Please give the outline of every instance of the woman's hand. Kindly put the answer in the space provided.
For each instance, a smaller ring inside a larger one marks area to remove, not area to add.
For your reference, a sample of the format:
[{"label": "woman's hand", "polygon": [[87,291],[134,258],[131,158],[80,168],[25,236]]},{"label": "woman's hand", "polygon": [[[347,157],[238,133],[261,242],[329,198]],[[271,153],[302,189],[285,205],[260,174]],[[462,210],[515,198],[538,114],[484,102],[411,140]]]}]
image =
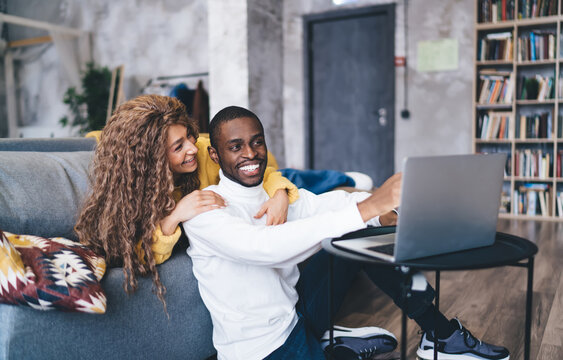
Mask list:
[{"label": "woman's hand", "polygon": [[160,222],[162,233],[165,235],[169,235],[173,234],[179,224],[185,221],[187,221],[204,212],[220,208],[224,208],[226,204],[223,198],[215,192],[207,190],[196,190],[184,196],[176,205],[173,211]]},{"label": "woman's hand", "polygon": [[287,220],[288,209],[289,203],[289,198],[286,189],[278,189],[272,198],[265,202],[262,206],[258,213],[254,217],[257,219],[262,217],[267,213],[267,220],[266,225],[277,225],[285,223]]}]

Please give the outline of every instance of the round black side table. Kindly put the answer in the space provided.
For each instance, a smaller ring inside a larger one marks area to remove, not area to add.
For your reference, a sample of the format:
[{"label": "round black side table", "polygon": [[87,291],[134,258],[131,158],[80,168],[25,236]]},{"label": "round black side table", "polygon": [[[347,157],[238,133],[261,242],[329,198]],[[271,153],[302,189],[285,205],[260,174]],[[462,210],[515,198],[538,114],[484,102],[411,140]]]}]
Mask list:
[{"label": "round black side table", "polygon": [[[333,256],[343,257],[350,260],[366,262],[378,266],[390,266],[398,268],[407,275],[403,284],[403,298],[405,302],[402,308],[401,359],[406,359],[406,338],[407,316],[405,311],[407,294],[409,292],[413,274],[421,270],[434,271],[436,279],[435,309],[439,309],[440,284],[440,271],[468,270],[490,268],[504,266],[514,266],[527,268],[526,314],[525,327],[524,359],[529,360],[530,350],[534,257],[538,250],[537,246],[528,240],[514,235],[498,232],[493,245],[451,253],[398,262],[390,262],[338,247],[338,241],[355,238],[378,235],[395,232],[395,227],[369,227],[364,229],[347,234],[339,238],[331,239],[325,239],[322,243],[322,247]],[[333,291],[332,284],[333,274],[332,257],[331,258],[329,271],[331,282],[329,298],[331,314],[333,313]],[[333,345],[332,315],[331,316],[330,337],[330,345]],[[437,339],[435,339],[434,350],[434,358],[437,359]]]}]

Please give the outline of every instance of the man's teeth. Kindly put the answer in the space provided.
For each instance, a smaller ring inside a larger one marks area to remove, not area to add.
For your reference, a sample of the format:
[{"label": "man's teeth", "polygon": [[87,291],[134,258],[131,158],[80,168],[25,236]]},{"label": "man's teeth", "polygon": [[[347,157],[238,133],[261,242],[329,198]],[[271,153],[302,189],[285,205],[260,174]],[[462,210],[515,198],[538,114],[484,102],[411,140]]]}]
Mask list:
[{"label": "man's teeth", "polygon": [[256,170],[259,166],[258,164],[254,165],[250,165],[244,166],[240,168],[243,171],[252,171]]}]

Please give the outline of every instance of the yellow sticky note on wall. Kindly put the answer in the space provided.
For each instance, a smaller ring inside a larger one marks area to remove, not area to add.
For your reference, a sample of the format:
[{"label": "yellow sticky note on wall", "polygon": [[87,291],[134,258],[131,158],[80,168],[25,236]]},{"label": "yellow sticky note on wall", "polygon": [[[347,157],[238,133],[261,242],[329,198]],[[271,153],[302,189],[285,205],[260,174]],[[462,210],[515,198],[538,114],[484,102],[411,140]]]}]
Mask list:
[{"label": "yellow sticky note on wall", "polygon": [[419,72],[442,71],[458,70],[458,43],[457,39],[440,39],[442,40],[430,41],[424,41],[418,42],[417,65],[417,69]]}]

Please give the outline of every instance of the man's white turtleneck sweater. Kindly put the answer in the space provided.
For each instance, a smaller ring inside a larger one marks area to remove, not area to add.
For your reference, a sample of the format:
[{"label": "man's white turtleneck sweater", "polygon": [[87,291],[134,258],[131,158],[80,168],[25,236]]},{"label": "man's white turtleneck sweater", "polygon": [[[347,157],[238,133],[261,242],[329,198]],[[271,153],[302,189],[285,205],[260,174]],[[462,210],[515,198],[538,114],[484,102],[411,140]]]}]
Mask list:
[{"label": "man's white turtleneck sweater", "polygon": [[[193,271],[198,281],[200,294],[211,315],[213,326],[213,343],[218,352],[218,359],[262,359],[282,345],[290,334],[297,321],[295,307],[298,297],[295,287],[299,277],[298,264],[319,250],[321,241],[326,238],[337,237],[366,226],[361,217],[356,204],[370,195],[366,193],[337,191],[316,195],[303,189],[299,190],[299,199],[289,206],[287,223],[276,226],[265,226],[266,216],[260,219],[253,218],[264,202],[270,199],[261,184],[254,187],[245,187],[226,178],[221,170],[219,184],[205,188],[220,194],[227,202],[227,207],[203,213],[183,224],[190,241],[187,252],[193,261]],[[379,226],[379,221],[375,218],[368,224]]]}]

